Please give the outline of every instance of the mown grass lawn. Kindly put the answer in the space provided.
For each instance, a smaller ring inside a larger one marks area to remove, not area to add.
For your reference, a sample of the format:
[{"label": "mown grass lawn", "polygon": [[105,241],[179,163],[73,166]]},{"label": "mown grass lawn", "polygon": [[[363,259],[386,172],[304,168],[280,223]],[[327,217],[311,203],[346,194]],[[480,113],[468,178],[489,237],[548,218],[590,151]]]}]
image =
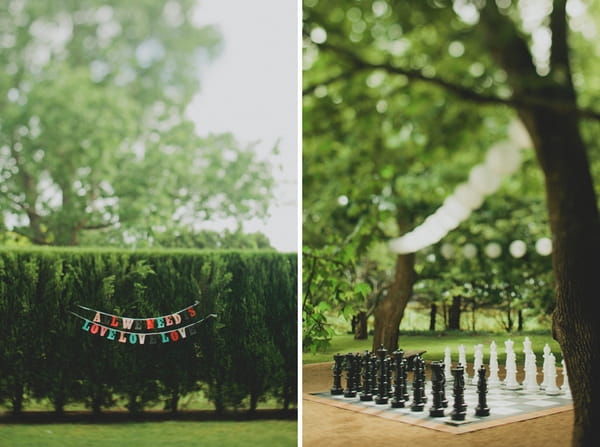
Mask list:
[{"label": "mown grass lawn", "polygon": [[[548,344],[558,363],[562,360],[559,344],[553,339],[549,331],[541,331],[517,333],[491,332],[477,333],[453,331],[446,332],[432,332],[401,334],[399,341],[400,346],[404,351],[419,350],[426,350],[422,357],[427,361],[443,361],[445,347],[450,347],[453,361],[458,361],[458,346],[464,344],[468,364],[473,362],[474,346],[478,344],[483,344],[484,364],[489,360],[489,345],[494,340],[497,346],[498,362],[502,364],[506,361],[505,347],[504,342],[510,338],[514,343],[513,347],[517,355],[517,362],[524,362],[523,349],[523,342],[526,336],[531,340],[532,348],[538,359],[538,367],[541,363],[544,345]],[[365,340],[354,340],[352,333],[334,336],[329,347],[324,351],[315,353],[303,352],[303,363],[333,362],[333,354],[339,353],[344,354],[349,352],[356,353],[372,349],[372,336]]]},{"label": "mown grass lawn", "polygon": [[109,424],[0,424],[0,447],[176,447],[210,447],[265,446],[284,447],[297,445],[297,421],[262,420],[243,422],[233,421],[185,422],[177,421]]}]

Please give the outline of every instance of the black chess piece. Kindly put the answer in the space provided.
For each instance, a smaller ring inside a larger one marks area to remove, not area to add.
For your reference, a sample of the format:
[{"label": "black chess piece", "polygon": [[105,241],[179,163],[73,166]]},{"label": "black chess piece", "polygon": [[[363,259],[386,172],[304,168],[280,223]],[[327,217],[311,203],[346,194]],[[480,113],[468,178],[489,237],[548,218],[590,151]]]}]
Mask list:
[{"label": "black chess piece", "polygon": [[422,394],[421,398],[424,404],[428,402],[428,398],[426,392],[426,381],[425,362],[423,358],[419,355],[418,356],[418,361],[419,373],[421,381],[423,385],[421,390]]},{"label": "black chess piece", "polygon": [[361,357],[358,353],[354,355],[352,361],[353,361],[354,381],[353,379],[354,390],[358,393],[362,391],[361,368]]},{"label": "black chess piece", "polygon": [[406,389],[406,385],[404,372],[405,366],[404,351],[400,349],[395,351],[392,353],[394,369],[394,377],[395,381],[394,385],[393,396],[391,403],[391,408],[404,408],[406,401],[404,397]]},{"label": "black chess piece", "polygon": [[408,367],[407,363],[408,363],[406,358],[404,358],[402,362],[403,363],[402,374],[403,378],[402,379],[402,394],[405,401],[408,402],[410,397],[408,391]]},{"label": "black chess piece", "polygon": [[379,382],[377,377],[378,371],[378,365],[377,354],[371,352],[369,361],[370,361],[371,374],[372,382],[372,387],[371,391],[373,396],[377,396],[379,389]]},{"label": "black chess piece", "polygon": [[356,396],[356,392],[354,384],[355,375],[354,368],[354,363],[353,361],[354,357],[352,353],[345,354],[346,376],[346,387],[343,393],[344,397],[351,398]]},{"label": "black chess piece", "polygon": [[344,391],[341,385],[341,378],[343,370],[343,364],[344,356],[338,353],[334,355],[333,376],[333,385],[331,389],[331,395],[338,395],[343,394]]},{"label": "black chess piece", "polygon": [[385,360],[387,351],[382,345],[377,351],[377,363],[378,369],[377,373],[378,385],[378,389],[377,396],[375,400],[376,404],[388,404],[388,399],[387,368],[388,365]]},{"label": "black chess piece", "polygon": [[451,370],[454,378],[453,395],[454,399],[453,410],[451,414],[451,419],[457,421],[461,421],[465,420],[467,406],[464,399],[464,389],[465,385],[464,376],[464,368],[460,363],[456,367]]},{"label": "black chess piece", "polygon": [[373,399],[372,388],[373,390],[373,373],[371,363],[371,354],[366,350],[361,359],[362,381],[362,391],[360,394],[360,401],[372,401]]},{"label": "black chess piece", "polygon": [[446,386],[447,380],[445,372],[445,364],[442,362],[440,362],[441,370],[441,387],[440,394],[441,404],[443,408],[447,408],[448,406],[448,400],[446,397]]},{"label": "black chess piece", "polygon": [[411,411],[417,411],[419,412],[424,410],[425,403],[424,366],[422,364],[423,360],[418,356],[416,356],[413,361],[413,382],[412,386],[413,392],[413,401],[411,407]]},{"label": "black chess piece", "polygon": [[387,364],[386,367],[387,376],[386,380],[387,386],[387,394],[389,398],[393,398],[394,395],[393,390],[392,382],[393,370],[393,358],[389,356],[385,358],[385,360]]},{"label": "black chess piece", "polygon": [[443,375],[444,373],[443,368],[443,364],[434,360],[431,364],[431,371],[432,393],[433,398],[431,407],[429,412],[431,417],[444,417],[444,407],[442,402],[443,396]]},{"label": "black chess piece", "polygon": [[490,410],[487,404],[487,399],[486,397],[487,391],[486,368],[482,365],[477,372],[478,376],[477,388],[478,392],[478,404],[475,410],[475,415],[484,417],[490,415]]}]

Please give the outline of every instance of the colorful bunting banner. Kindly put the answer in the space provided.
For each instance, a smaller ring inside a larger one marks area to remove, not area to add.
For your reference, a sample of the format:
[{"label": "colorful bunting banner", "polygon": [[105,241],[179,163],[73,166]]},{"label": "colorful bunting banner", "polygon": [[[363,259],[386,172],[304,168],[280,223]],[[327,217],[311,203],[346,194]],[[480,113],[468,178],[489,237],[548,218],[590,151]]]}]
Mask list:
[{"label": "colorful bunting banner", "polygon": [[[90,319],[71,311],[70,313],[84,321],[81,329],[93,335],[97,335],[106,339],[134,345],[155,344],[177,342],[197,333],[196,326],[210,318],[216,318],[217,314],[210,314],[200,320],[192,321],[198,315],[195,307],[199,304],[197,300],[194,304],[174,313],[157,317],[141,318],[135,318],[123,317],[78,305],[80,308],[94,313],[94,317]],[[182,325],[190,321],[191,323]]]},{"label": "colorful bunting banner", "polygon": [[195,307],[200,303],[196,300],[193,304],[183,309],[171,314],[147,318],[137,318],[123,317],[89,308],[84,306],[78,305],[79,308],[96,313],[91,321],[102,324],[114,329],[132,330],[139,331],[153,331],[179,325],[183,322],[187,322],[198,316]]}]

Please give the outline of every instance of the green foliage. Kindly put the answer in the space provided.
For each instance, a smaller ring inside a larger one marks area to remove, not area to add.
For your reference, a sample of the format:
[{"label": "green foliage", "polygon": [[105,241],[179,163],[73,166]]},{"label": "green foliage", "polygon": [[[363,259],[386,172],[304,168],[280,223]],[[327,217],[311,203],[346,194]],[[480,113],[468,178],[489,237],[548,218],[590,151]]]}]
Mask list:
[{"label": "green foliage", "polygon": [[[161,400],[170,411],[176,411],[181,398],[204,387],[219,411],[241,406],[248,397],[253,410],[260,399],[275,395],[286,407],[296,400],[297,259],[295,255],[255,251],[138,251],[74,249],[0,249],[0,336],[4,342],[0,348],[0,401],[19,413],[26,398],[49,399],[58,413],[70,402],[83,402],[96,413],[121,401],[131,412],[139,412]],[[214,312],[219,316],[198,326],[198,333],[191,339],[145,346],[123,344],[80,331],[82,321],[68,313],[80,305],[119,315],[138,317],[164,315],[185,307],[199,300],[199,318]]]},{"label": "green foliage", "polygon": [[[303,3],[303,242],[307,256],[322,251],[320,270],[332,280],[320,283],[320,295],[304,302],[305,322],[316,321],[305,328],[305,348],[315,350],[330,338],[324,308],[334,313],[353,313],[349,306],[339,306],[337,283],[361,275],[371,286],[373,292],[366,302],[353,301],[354,312],[373,307],[394,278],[394,255],[386,249],[385,242],[419,226],[460,183],[467,181],[470,168],[484,160],[485,152],[494,143],[506,139],[511,110],[501,104],[512,95],[505,72],[482,45],[477,6],[463,2],[371,0],[356,2],[310,0]],[[461,295],[469,309],[492,307],[506,312],[505,328],[511,330],[510,313],[529,308],[548,316],[554,308],[554,284],[549,257],[537,256],[533,248],[538,238],[549,236],[543,177],[532,151],[525,151],[521,169],[501,184],[500,189],[442,242],[452,244],[459,255],[447,261],[440,253],[441,243],[418,252],[416,258],[417,278],[414,297],[425,303],[448,304],[454,295]],[[595,72],[590,54],[597,50],[597,42],[586,37],[580,17],[571,22],[573,68],[582,104],[593,104]],[[582,128],[589,148],[597,147],[599,139],[597,121],[582,121]],[[508,255],[508,245],[517,238],[525,241],[529,249],[525,257],[517,260]],[[504,248],[501,258],[491,259],[483,255],[486,244],[497,242]],[[465,259],[459,254],[466,243],[475,243],[480,253],[473,259]],[[516,2],[506,2],[506,12],[522,27]],[[350,263],[328,255],[354,246]],[[589,151],[594,173],[600,172],[596,151]],[[585,7],[597,15],[598,5],[593,2]]]},{"label": "green foliage", "polygon": [[0,8],[1,65],[8,68],[0,73],[0,102],[3,112],[0,122],[0,205],[9,217],[10,228],[37,244],[67,245],[94,244],[126,245],[133,240],[152,241],[155,233],[164,233],[174,227],[219,218],[234,218],[240,225],[244,219],[265,216],[273,184],[269,163],[258,160],[252,147],[242,147],[231,134],[199,136],[185,111],[199,87],[198,70],[220,53],[221,37],[213,26],[198,27],[193,20],[197,1],[175,0],[164,3],[145,0],[132,2],[89,0],[81,2],[46,2],[37,0],[25,2],[9,2]]}]

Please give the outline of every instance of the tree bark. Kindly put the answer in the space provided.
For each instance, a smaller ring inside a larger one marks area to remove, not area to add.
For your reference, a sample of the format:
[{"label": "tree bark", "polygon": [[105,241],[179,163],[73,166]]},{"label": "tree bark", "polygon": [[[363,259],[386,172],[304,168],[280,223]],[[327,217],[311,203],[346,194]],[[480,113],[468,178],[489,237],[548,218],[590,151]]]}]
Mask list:
[{"label": "tree bark", "polygon": [[[556,305],[553,315],[553,336],[560,344],[568,373],[574,404],[573,447],[600,446],[600,434],[595,426],[598,418],[596,408],[600,402],[600,386],[596,386],[600,360],[600,333],[595,306],[600,289],[597,279],[597,260],[600,249],[600,221],[595,192],[585,145],[580,132],[577,115],[539,106],[516,108],[532,140],[538,161],[544,174],[547,206],[553,245],[553,269],[556,286]],[[567,37],[566,0],[554,0],[550,24],[552,35],[551,72],[545,77],[536,76],[526,44],[519,36],[514,24],[501,14],[488,2],[481,16],[486,43],[495,58],[505,70],[516,97],[552,98],[570,107],[577,107],[576,93],[572,83]]]},{"label": "tree bark", "polygon": [[449,330],[460,330],[460,321],[462,300],[461,296],[453,296],[451,305],[449,310],[448,327]]},{"label": "tree bark", "polygon": [[415,278],[415,273],[414,269],[415,261],[415,253],[397,255],[394,280],[387,294],[378,305],[374,312],[375,322],[374,322],[373,351],[376,351],[382,344],[390,353],[398,348],[399,326],[407,304],[412,294],[412,289]]},{"label": "tree bark", "polygon": [[517,327],[519,332],[522,332],[523,330],[524,324],[523,313],[521,309],[518,310],[517,318],[518,316]]},{"label": "tree bark", "polygon": [[514,323],[512,317],[512,311],[510,305],[507,308],[507,318],[506,331],[509,333],[511,333],[513,329],[514,325]]},{"label": "tree bark", "polygon": [[435,331],[436,327],[437,307],[436,303],[432,303],[430,309],[430,319],[429,330],[431,331]]},{"label": "tree bark", "polygon": [[549,218],[553,241],[553,268],[556,285],[556,305],[553,315],[553,336],[560,344],[569,376],[574,401],[575,417],[573,446],[600,445],[600,436],[595,429],[594,406],[590,404],[600,402],[600,387],[595,386],[597,372],[600,365],[600,333],[595,306],[600,288],[597,281],[597,258],[600,251],[600,224],[595,195],[585,148],[575,118],[568,116],[559,116],[547,111],[538,110],[521,113],[534,141],[537,156],[544,172]]},{"label": "tree bark", "polygon": [[367,323],[367,314],[365,311],[361,311],[352,318],[354,322],[353,326],[354,340],[364,340],[368,338]]}]

